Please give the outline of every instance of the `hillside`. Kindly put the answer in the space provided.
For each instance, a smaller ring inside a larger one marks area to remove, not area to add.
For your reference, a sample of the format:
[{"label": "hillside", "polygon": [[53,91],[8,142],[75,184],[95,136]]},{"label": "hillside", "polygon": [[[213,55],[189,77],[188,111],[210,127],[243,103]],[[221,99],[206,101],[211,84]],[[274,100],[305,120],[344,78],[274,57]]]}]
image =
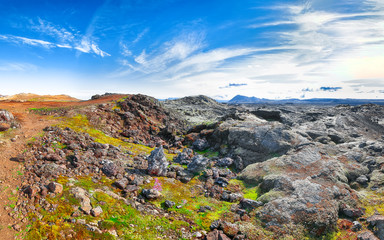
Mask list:
[{"label": "hillside", "polygon": [[14,101],[23,102],[27,101],[40,102],[52,101],[55,102],[76,102],[81,100],[74,98],[67,95],[40,95],[29,93],[20,93],[22,94],[17,94],[9,96],[0,96],[0,101]]},{"label": "hillside", "polygon": [[221,104],[205,96],[196,96],[162,102],[145,95],[105,94],[88,101],[72,102],[0,101],[0,178],[2,206],[0,210],[0,233],[3,239],[218,239],[384,239],[383,225],[384,221],[384,106],[370,104],[357,106],[281,105],[252,105],[240,106]]}]

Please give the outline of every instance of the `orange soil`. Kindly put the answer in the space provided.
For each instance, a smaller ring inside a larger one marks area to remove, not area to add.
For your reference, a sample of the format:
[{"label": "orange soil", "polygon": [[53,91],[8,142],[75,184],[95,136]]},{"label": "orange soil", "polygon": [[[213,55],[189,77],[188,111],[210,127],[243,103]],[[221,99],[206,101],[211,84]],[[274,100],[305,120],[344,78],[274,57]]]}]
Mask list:
[{"label": "orange soil", "polygon": [[119,99],[126,95],[113,95],[94,100],[71,102],[22,102],[0,101],[0,109],[5,109],[12,113],[17,119],[21,126],[19,129],[12,130],[11,135],[17,138],[15,142],[10,141],[9,137],[0,138],[0,166],[0,239],[15,239],[15,235],[17,232],[11,227],[15,224],[24,225],[19,218],[14,219],[9,215],[12,211],[8,208],[9,204],[15,204],[14,200],[10,198],[17,195],[17,189],[21,184],[21,175],[23,171],[23,164],[15,161],[11,161],[11,159],[21,154],[26,147],[28,140],[42,132],[42,129],[57,122],[57,120],[44,116],[36,115],[38,114],[29,113],[28,108],[47,108],[60,107],[83,106],[94,104],[104,103]]}]

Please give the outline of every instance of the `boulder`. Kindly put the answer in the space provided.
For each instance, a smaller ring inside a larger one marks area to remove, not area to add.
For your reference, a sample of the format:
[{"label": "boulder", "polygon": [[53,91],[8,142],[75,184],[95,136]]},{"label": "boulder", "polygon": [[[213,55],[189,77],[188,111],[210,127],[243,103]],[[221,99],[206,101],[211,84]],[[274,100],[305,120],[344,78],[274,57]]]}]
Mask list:
[{"label": "boulder", "polygon": [[206,235],[205,240],[231,240],[228,236],[223,233],[223,231],[215,229],[216,230],[214,230],[210,232]]},{"label": "boulder", "polygon": [[192,145],[193,149],[197,150],[198,151],[203,151],[209,148],[209,144],[207,140],[203,138],[204,139],[200,139],[200,138],[196,140],[195,140]]},{"label": "boulder", "polygon": [[156,199],[162,196],[162,195],[158,190],[152,189],[143,189],[142,192],[143,196],[148,199],[150,200],[155,199]]},{"label": "boulder", "polygon": [[365,231],[359,234],[357,238],[359,240],[381,240],[375,236],[372,232],[367,230],[368,231]]},{"label": "boulder", "polygon": [[206,170],[205,169],[209,163],[209,159],[204,157],[205,156],[199,155],[197,155],[193,157],[191,163],[187,165],[187,170],[193,173],[198,173],[204,170]]},{"label": "boulder", "polygon": [[103,167],[101,169],[104,174],[109,177],[114,177],[120,173],[124,170],[115,163],[111,161],[106,161],[103,163]]},{"label": "boulder", "polygon": [[65,169],[61,166],[55,163],[48,163],[41,166],[41,167],[36,170],[35,171],[36,174],[41,177],[47,177],[45,178],[52,177],[56,177],[60,175],[65,172]]},{"label": "boulder", "polygon": [[278,122],[267,122],[254,117],[253,118],[247,117],[244,121],[236,120],[228,120],[220,124],[214,131],[210,141],[216,144],[217,147],[224,146],[228,146],[228,153],[233,156],[239,156],[242,161],[241,165],[236,163],[237,158],[233,158],[237,167],[242,165],[243,168],[253,163],[264,161],[274,156],[278,156],[284,154],[289,150],[295,146],[308,141],[308,140],[292,131],[288,129],[282,124]]},{"label": "boulder", "polygon": [[[326,230],[332,229],[336,227],[339,211],[339,206],[346,202],[351,203],[351,211],[346,211],[354,216],[361,215],[355,208],[358,204],[358,198],[354,191],[346,184],[348,180],[345,175],[345,169],[339,159],[323,154],[317,146],[308,145],[296,150],[292,150],[283,156],[247,166],[237,177],[249,184],[256,185],[259,183],[263,194],[258,199],[268,199],[258,212],[260,219],[264,221],[267,226],[280,228],[287,224],[293,223],[302,225],[314,234],[321,234]],[[274,197],[268,197],[271,193]]]},{"label": "boulder", "polygon": [[263,205],[263,203],[262,202],[249,199],[243,199],[240,201],[240,205],[239,205],[241,209],[244,209],[250,211]]},{"label": "boulder", "polygon": [[368,218],[367,217],[367,222],[374,230],[375,235],[381,240],[384,240],[384,216],[376,214],[372,216]]},{"label": "boulder", "polygon": [[9,122],[8,123],[15,120],[13,115],[11,114],[13,113],[11,113],[6,110],[4,110],[0,109],[0,122],[5,122],[5,123]]},{"label": "boulder", "polygon": [[232,165],[234,161],[232,158],[226,157],[227,158],[222,158],[218,160],[217,159],[216,166],[221,167],[228,167]]},{"label": "boulder", "polygon": [[177,155],[174,159],[174,162],[182,164],[189,164],[193,156],[193,150],[189,148],[184,148],[182,152]]},{"label": "boulder", "polygon": [[121,179],[120,179],[114,182],[114,186],[115,186],[120,189],[125,189],[129,182],[127,178],[123,178]]},{"label": "boulder", "polygon": [[58,194],[62,193],[63,189],[63,185],[55,182],[51,182],[50,184],[49,182],[48,189],[49,191],[53,193]]},{"label": "boulder", "polygon": [[97,217],[103,212],[102,208],[100,206],[96,206],[98,207],[92,209],[90,212],[92,216]]},{"label": "boulder", "polygon": [[173,207],[175,204],[175,202],[168,200],[167,199],[164,203],[164,207],[167,209]]},{"label": "boulder", "polygon": [[166,176],[167,172],[167,168],[169,164],[164,153],[163,147],[161,146],[153,150],[148,158],[148,166],[147,170],[150,175],[157,176]]}]

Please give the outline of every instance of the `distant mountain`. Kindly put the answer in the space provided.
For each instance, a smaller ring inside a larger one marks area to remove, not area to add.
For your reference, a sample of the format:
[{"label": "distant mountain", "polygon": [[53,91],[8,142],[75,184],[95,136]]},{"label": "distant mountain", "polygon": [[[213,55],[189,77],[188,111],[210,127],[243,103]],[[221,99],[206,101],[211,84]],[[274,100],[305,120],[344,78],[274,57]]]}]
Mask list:
[{"label": "distant mountain", "polygon": [[235,97],[228,101],[228,104],[308,104],[331,105],[336,105],[343,104],[354,105],[369,104],[373,104],[384,105],[384,99],[342,99],[324,98],[302,99],[304,100],[296,99],[273,100],[262,98],[250,97],[239,95],[235,96]]}]

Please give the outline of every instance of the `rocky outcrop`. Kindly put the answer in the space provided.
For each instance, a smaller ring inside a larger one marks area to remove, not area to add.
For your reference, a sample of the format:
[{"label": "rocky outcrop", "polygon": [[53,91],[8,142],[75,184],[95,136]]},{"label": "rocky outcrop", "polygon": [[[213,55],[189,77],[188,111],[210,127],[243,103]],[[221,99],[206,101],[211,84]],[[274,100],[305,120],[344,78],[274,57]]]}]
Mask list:
[{"label": "rocky outcrop", "polygon": [[0,109],[0,132],[5,131],[13,127],[17,127],[18,125],[13,115],[9,112],[5,110]]},{"label": "rocky outcrop", "polygon": [[264,162],[250,165],[243,170],[238,177],[251,184],[259,184],[264,194],[258,199],[266,204],[258,211],[259,216],[265,223],[269,227],[282,227],[287,223],[302,224],[311,230],[313,234],[321,234],[336,227],[339,211],[339,207],[344,203],[353,206],[357,206],[358,202],[358,198],[355,192],[347,185],[348,179],[345,175],[343,164],[336,159],[322,153],[320,149],[314,146],[308,146],[303,148],[291,151],[281,157],[271,159]]},{"label": "rocky outcrop", "polygon": [[127,95],[124,100],[117,103],[120,109],[119,114],[121,116],[124,123],[124,129],[122,133],[122,136],[135,139],[137,141],[155,144],[159,142],[163,145],[168,144],[167,142],[172,142],[174,143],[178,141],[178,137],[185,129],[184,123],[177,114],[174,113],[172,109],[167,109],[163,107],[163,104],[154,98],[139,94],[137,95]]},{"label": "rocky outcrop", "polygon": [[309,142],[307,140],[282,124],[277,122],[268,122],[251,115],[250,115],[244,120],[228,120],[220,124],[209,138],[211,142],[215,145],[214,149],[219,149],[227,155],[234,156],[237,162],[236,157],[240,157],[242,161],[243,167],[245,167],[252,163],[264,161],[276,155],[282,155],[295,146]]},{"label": "rocky outcrop", "polygon": [[186,97],[174,100],[168,100],[164,101],[164,104],[167,109],[171,109],[176,111],[192,126],[203,124],[207,124],[216,122],[220,120],[223,116],[225,116],[229,108],[228,106],[223,104],[219,103],[213,99],[202,95],[194,96]]},{"label": "rocky outcrop", "polygon": [[147,170],[150,175],[159,176],[166,176],[167,172],[167,168],[169,164],[164,153],[163,147],[161,146],[151,152],[151,153],[147,160],[148,160],[148,168]]}]

